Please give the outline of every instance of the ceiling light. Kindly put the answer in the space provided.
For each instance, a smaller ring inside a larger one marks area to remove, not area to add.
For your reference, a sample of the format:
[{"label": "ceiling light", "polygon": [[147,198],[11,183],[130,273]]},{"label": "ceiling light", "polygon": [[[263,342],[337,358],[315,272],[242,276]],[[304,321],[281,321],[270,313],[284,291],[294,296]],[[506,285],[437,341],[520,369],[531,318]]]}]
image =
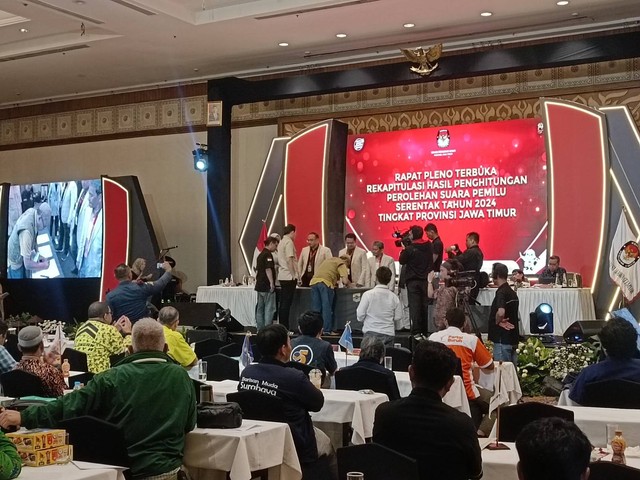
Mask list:
[{"label": "ceiling light", "polygon": [[336,37],[339,38],[346,38],[347,36],[347,34],[343,33],[340,33],[336,34]]},{"label": "ceiling light", "polygon": [[570,2],[567,0],[561,0],[556,2],[556,4],[559,6],[565,6],[569,4]]},{"label": "ceiling light", "polygon": [[492,12],[491,12],[485,11],[487,12],[482,12],[480,15],[483,17],[489,17],[493,15]]},{"label": "ceiling light", "polygon": [[413,23],[407,23],[403,24],[403,27],[406,28],[414,28],[415,26],[415,24]]},{"label": "ceiling light", "polygon": [[21,28],[18,30],[22,33],[28,33],[29,30],[25,28]]},{"label": "ceiling light", "polygon": [[285,42],[280,42],[278,45],[281,47],[285,47],[289,46],[289,43]]}]

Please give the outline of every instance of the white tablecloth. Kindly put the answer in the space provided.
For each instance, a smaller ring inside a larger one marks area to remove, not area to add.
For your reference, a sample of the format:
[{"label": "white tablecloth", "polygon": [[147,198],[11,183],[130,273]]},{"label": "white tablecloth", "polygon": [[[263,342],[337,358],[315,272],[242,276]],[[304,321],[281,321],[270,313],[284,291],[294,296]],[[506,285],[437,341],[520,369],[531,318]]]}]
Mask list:
[{"label": "white tablecloth", "polygon": [[[443,402],[452,407],[470,416],[470,409],[468,400],[462,379],[461,377],[456,375],[454,378],[454,382],[448,393],[443,398]],[[408,372],[394,372],[396,377],[401,397],[406,397],[411,393],[412,387],[409,378]]]},{"label": "white tablecloth", "polygon": [[[55,465],[40,467],[23,467],[21,473],[18,478],[21,480],[63,479],[66,480],[124,480],[124,475],[118,469],[102,468],[80,469],[73,462],[62,465]],[[93,465],[85,462],[79,462],[79,465]]]},{"label": "white tablecloth", "polygon": [[494,362],[495,367],[493,371],[487,372],[480,370],[479,375],[478,384],[484,388],[494,392],[490,402],[490,408],[495,409],[498,405],[506,403],[515,405],[522,396],[521,388],[518,380],[516,366],[510,362]]},{"label": "white tablecloth", "polygon": [[233,315],[242,325],[249,326],[256,326],[255,315],[255,309],[257,301],[257,293],[252,286],[239,286],[233,287],[211,286],[201,286],[197,288],[196,302],[201,303],[219,303],[222,307],[230,309]]},{"label": "white tablecloth", "polygon": [[606,447],[606,428],[607,424],[616,424],[621,430],[624,438],[626,439],[628,446],[632,447],[640,445],[640,410],[591,407],[573,406],[561,406],[563,408],[574,412],[574,421],[587,436],[593,445],[597,447]]},{"label": "white tablecloth", "polygon": [[292,436],[288,424],[249,420],[245,419],[239,429],[196,429],[187,435],[185,444],[184,463],[195,480],[204,480],[225,479],[228,471],[231,480],[250,480],[252,471],[269,469],[269,480],[299,480],[302,476],[301,469]]},{"label": "white tablecloth", "polygon": [[[372,437],[375,410],[379,404],[389,401],[387,395],[378,393],[366,394],[355,391],[324,389],[322,391],[325,399],[323,407],[319,412],[311,412],[311,416],[314,422],[343,424],[350,423],[353,430],[352,443],[357,444],[365,444],[365,439]],[[210,381],[206,382],[214,387],[214,402],[226,401],[226,394],[237,391],[238,382],[229,380],[218,382]]]},{"label": "white tablecloth", "polygon": [[[529,314],[535,310],[540,303],[548,303],[553,308],[554,320],[554,335],[562,335],[568,326],[577,320],[589,320],[596,319],[593,298],[589,288],[538,288],[532,287],[518,289],[520,319],[525,333],[529,334]],[[482,305],[491,305],[495,295],[496,289],[487,288],[481,290],[477,299]]]}]

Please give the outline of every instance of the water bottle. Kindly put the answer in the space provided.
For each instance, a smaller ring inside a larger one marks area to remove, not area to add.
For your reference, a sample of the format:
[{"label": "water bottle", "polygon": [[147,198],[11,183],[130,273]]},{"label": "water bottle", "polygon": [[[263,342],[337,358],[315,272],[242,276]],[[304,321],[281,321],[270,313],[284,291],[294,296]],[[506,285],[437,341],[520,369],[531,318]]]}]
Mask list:
[{"label": "water bottle", "polygon": [[75,381],[73,389],[75,391],[80,389],[81,387],[81,382],[77,381]]}]

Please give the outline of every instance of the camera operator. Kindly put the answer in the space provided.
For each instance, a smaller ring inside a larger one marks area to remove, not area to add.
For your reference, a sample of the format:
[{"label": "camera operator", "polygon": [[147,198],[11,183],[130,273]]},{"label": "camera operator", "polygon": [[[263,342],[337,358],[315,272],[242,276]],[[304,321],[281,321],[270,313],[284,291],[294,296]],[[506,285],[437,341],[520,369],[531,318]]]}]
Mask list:
[{"label": "camera operator", "polygon": [[480,281],[479,274],[483,264],[483,254],[479,247],[479,234],[476,232],[469,232],[466,237],[466,250],[461,253],[457,245],[457,244],[447,248],[446,251],[450,259],[453,258],[457,259],[462,265],[464,271],[476,271],[476,285],[470,290],[469,297],[475,300],[478,296],[480,285]]},{"label": "camera operator", "polygon": [[400,254],[399,261],[401,265],[406,266],[404,280],[407,291],[410,317],[413,335],[428,334],[427,315],[427,275],[432,270],[433,260],[432,244],[423,240],[423,228],[419,226],[412,226],[409,235],[402,238],[403,248]]},{"label": "camera operator", "polygon": [[[433,317],[433,322],[435,327],[438,331],[447,328],[445,315],[447,311],[457,306],[457,300],[458,290],[457,286],[452,284],[452,277],[455,277],[462,267],[460,263],[455,258],[442,263],[439,272],[439,284],[437,281],[435,272],[431,271],[428,276],[427,291],[429,298],[435,299],[435,307]],[[434,286],[434,278],[436,282]]]}]

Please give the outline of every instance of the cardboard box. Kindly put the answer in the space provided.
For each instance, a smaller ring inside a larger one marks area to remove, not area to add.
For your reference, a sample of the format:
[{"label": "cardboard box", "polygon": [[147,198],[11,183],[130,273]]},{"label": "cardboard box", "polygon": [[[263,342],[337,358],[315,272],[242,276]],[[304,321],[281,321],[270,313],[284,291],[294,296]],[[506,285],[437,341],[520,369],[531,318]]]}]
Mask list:
[{"label": "cardboard box", "polygon": [[64,445],[56,447],[32,452],[21,451],[19,452],[23,465],[35,467],[57,464],[65,464],[72,460],[73,454],[72,456],[73,450],[71,445]]},{"label": "cardboard box", "polygon": [[65,430],[59,429],[32,429],[7,434],[6,436],[11,439],[16,446],[17,450],[21,452],[35,452],[41,450],[48,449],[65,445],[66,438],[66,434]]}]

